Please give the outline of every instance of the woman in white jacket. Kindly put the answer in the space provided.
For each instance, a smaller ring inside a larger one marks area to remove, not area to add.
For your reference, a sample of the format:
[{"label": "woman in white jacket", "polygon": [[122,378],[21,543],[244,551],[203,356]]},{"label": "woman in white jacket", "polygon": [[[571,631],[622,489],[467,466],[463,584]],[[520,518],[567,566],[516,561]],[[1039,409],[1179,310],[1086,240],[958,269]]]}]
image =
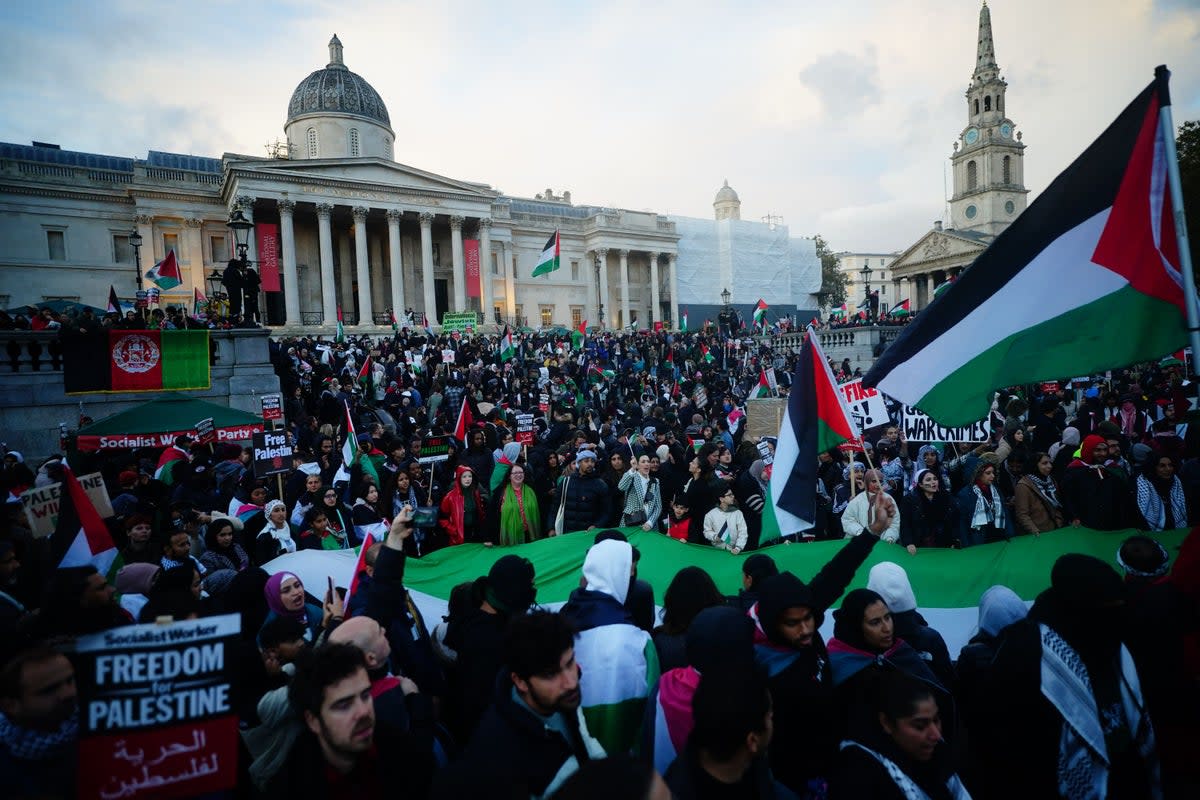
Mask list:
[{"label": "woman in white jacket", "polygon": [[736,506],[736,500],[732,488],[728,488],[718,499],[718,506],[709,511],[704,518],[703,532],[706,539],[715,546],[726,550],[735,555],[741,552],[747,542],[748,532],[743,514]]},{"label": "woman in white jacket", "polygon": [[[842,526],[846,539],[859,535],[869,525],[871,509],[874,503],[875,495],[882,491],[881,487],[882,477],[878,470],[865,471],[864,478],[866,489],[852,498],[842,514]],[[883,491],[886,503],[890,509],[891,519],[890,525],[879,535],[883,541],[895,543],[899,540],[900,524],[900,515],[897,505],[892,497]]]}]

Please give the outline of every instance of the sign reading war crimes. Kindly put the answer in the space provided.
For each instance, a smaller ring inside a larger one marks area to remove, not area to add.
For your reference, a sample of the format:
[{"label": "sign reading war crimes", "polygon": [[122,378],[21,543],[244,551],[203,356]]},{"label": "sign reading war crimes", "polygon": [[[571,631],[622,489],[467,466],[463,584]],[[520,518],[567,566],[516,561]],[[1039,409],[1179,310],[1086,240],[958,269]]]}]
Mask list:
[{"label": "sign reading war crimes", "polygon": [[903,429],[906,440],[918,442],[930,442],[987,443],[990,438],[990,421],[986,418],[970,425],[959,427],[944,427],[914,407],[906,405],[903,408]]},{"label": "sign reading war crimes", "polygon": [[240,631],[240,616],[234,614],[173,623],[124,626],[80,638],[76,647],[80,709],[78,797],[92,799],[193,797],[234,788],[237,780],[237,718],[232,705],[232,647]]},{"label": "sign reading war crimes", "polygon": [[252,438],[254,474],[256,478],[262,478],[277,474],[286,473],[291,470],[293,450],[287,439],[287,433],[280,431],[255,433]]}]

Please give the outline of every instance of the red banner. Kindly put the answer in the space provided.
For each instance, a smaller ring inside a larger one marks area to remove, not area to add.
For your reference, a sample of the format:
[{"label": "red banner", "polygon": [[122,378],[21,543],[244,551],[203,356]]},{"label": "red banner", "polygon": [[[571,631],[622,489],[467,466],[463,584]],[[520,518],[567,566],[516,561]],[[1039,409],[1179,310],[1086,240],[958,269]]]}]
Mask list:
[{"label": "red banner", "polygon": [[466,281],[466,297],[477,298],[481,296],[480,272],[480,249],[478,240],[463,240]]},{"label": "red banner", "polygon": [[[142,433],[87,435],[77,436],[76,447],[81,452],[94,452],[99,450],[120,449],[157,448],[171,446],[177,436],[186,435],[194,439],[198,438],[198,432],[194,428],[158,433]],[[253,434],[262,432],[265,428],[261,423],[235,426],[215,428],[216,442],[249,442]]]},{"label": "red banner", "polygon": [[257,255],[262,291],[277,292],[281,291],[279,264],[278,231],[278,226],[274,224],[258,223],[255,227],[257,242]]}]

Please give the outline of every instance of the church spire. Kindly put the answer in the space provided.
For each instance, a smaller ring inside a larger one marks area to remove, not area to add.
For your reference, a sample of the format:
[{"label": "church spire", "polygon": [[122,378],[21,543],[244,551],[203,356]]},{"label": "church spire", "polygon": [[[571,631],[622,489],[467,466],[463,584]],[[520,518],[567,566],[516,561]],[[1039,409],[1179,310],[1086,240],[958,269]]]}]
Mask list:
[{"label": "church spire", "polygon": [[979,27],[977,53],[977,64],[975,72],[976,76],[985,71],[998,69],[995,56],[990,13],[986,0],[984,0],[979,17]]},{"label": "church spire", "polygon": [[343,47],[340,40],[335,33],[331,39],[328,46],[329,47],[330,61],[327,65],[327,68],[345,68],[343,60]]}]

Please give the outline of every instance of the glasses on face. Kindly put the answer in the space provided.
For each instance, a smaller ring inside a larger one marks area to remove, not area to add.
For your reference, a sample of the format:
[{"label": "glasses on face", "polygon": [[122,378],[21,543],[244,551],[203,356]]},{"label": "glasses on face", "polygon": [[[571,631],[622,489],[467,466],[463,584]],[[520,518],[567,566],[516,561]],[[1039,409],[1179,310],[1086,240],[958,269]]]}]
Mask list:
[{"label": "glasses on face", "polygon": [[327,493],[323,496],[327,499],[335,499],[337,498],[337,494],[335,493]]}]

